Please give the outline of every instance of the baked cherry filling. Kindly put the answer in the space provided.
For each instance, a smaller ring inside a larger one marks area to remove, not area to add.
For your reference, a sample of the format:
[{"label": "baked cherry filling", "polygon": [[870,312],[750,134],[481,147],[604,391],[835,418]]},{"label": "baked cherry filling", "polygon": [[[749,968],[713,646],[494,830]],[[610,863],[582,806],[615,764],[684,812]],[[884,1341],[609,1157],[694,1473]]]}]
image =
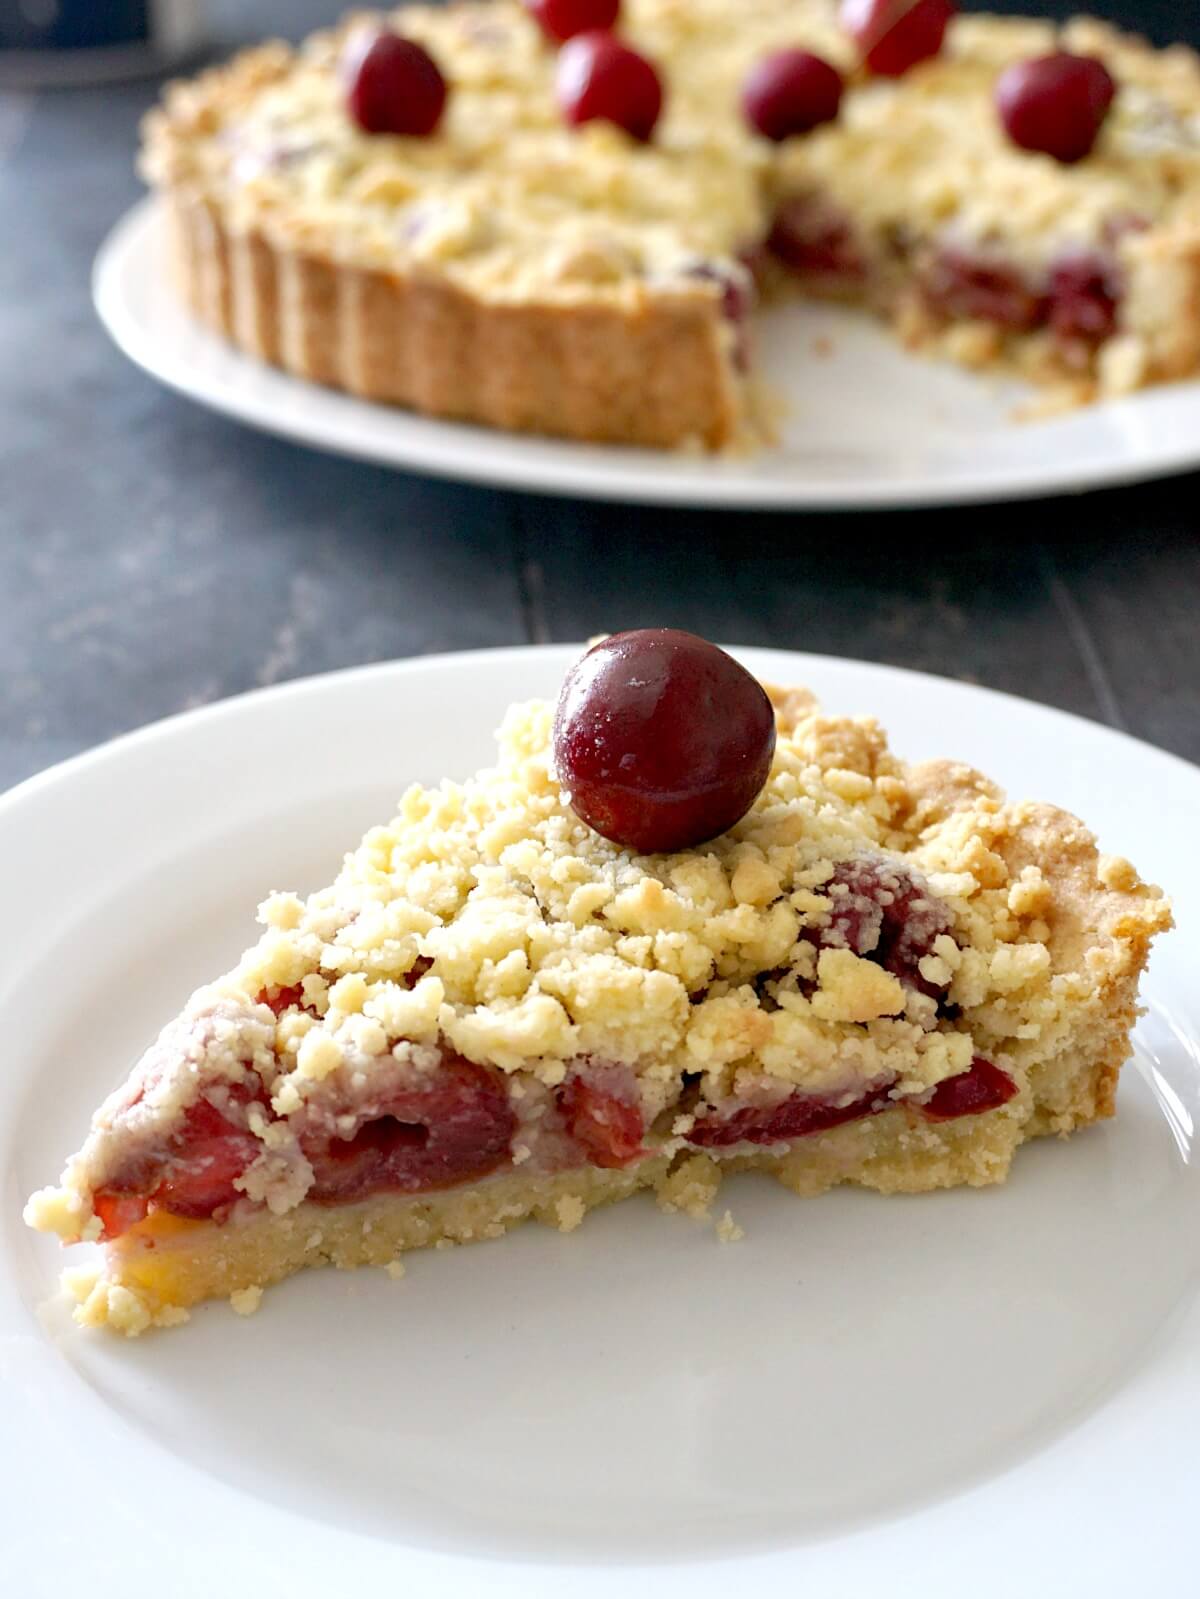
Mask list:
[{"label": "baked cherry filling", "polygon": [[757,297],[753,273],[750,267],[730,268],[707,262],[700,262],[687,269],[687,276],[713,282],[720,288],[722,313],[732,326],[735,334],[733,352],[734,364],[739,371],[746,371],[750,363],[750,346],[748,322]]},{"label": "baked cherry filling", "polygon": [[[113,1239],[143,1219],[152,1208],[190,1219],[208,1218],[223,1212],[242,1196],[234,1183],[258,1155],[262,1147],[245,1126],[230,1118],[207,1099],[200,1099],[185,1112],[181,1124],[158,1155],[144,1157],[124,1169],[93,1195],[93,1207],[102,1224],[102,1238]],[[245,1085],[231,1085],[226,1091],[231,1105],[244,1106],[260,1100],[261,1088],[255,1076]]]},{"label": "baked cherry filling", "polygon": [[[346,1138],[325,1129],[303,1134],[300,1143],[313,1168],[314,1182],[306,1197],[318,1203],[347,1203],[381,1192],[413,1193],[442,1188],[487,1175],[508,1160],[515,1119],[502,1076],[448,1052],[436,1072],[418,1087],[395,1094]],[[244,1127],[203,1098],[190,1108],[160,1154],[132,1163],[92,1196],[104,1239],[113,1239],[141,1221],[153,1209],[191,1219],[220,1218],[243,1196],[236,1182],[262,1151],[263,1145]],[[250,1086],[236,1085],[226,1091],[235,1106],[261,1100],[257,1077]]]},{"label": "baked cherry filling", "polygon": [[501,1075],[447,1051],[439,1068],[418,1086],[393,1095],[347,1138],[324,1130],[301,1135],[301,1145],[314,1170],[314,1182],[306,1197],[318,1203],[345,1203],[381,1192],[413,1193],[439,1189],[488,1174],[508,1160],[515,1119]]},{"label": "baked cherry filling", "polygon": [[265,988],[257,994],[257,1003],[266,1004],[278,1018],[291,1008],[303,1006],[303,985],[295,984],[271,990]]},{"label": "baked cherry filling", "polygon": [[[845,1106],[797,1091],[774,1106],[748,1106],[698,1119],[688,1138],[688,1143],[706,1148],[726,1147],[739,1143],[766,1145],[781,1143],[874,1115],[895,1105],[886,1087],[873,1090]],[[980,1114],[1003,1105],[1016,1094],[1016,1084],[1002,1069],[977,1056],[967,1071],[938,1085],[925,1103],[914,1102],[911,1109],[937,1122]]]},{"label": "baked cherry filling", "polygon": [[933,983],[921,973],[920,962],[932,953],[938,936],[951,933],[953,919],[948,906],[933,893],[922,877],[911,867],[884,857],[863,856],[837,863],[829,881],[821,889],[829,898],[828,921],[801,930],[801,937],[821,948],[841,948],[881,965],[907,987],[941,1000],[946,986]]},{"label": "baked cherry filling", "polygon": [[880,1089],[863,1096],[847,1105],[840,1106],[818,1097],[795,1092],[773,1107],[744,1106],[731,1112],[699,1118],[688,1136],[688,1143],[706,1148],[719,1148],[743,1142],[766,1145],[784,1142],[876,1114],[890,1105],[886,1089]]},{"label": "baked cherry filling", "polygon": [[[1122,273],[1113,246],[1123,234],[1140,226],[1136,220],[1116,221],[1106,232],[1106,247],[1067,249],[1036,275],[1026,272],[997,249],[955,243],[942,245],[914,268],[921,299],[934,314],[949,321],[981,321],[1008,332],[1026,333],[1045,327],[1065,346],[1098,345],[1115,333],[1123,290]],[[795,276],[852,286],[867,277],[868,266],[849,220],[832,202],[817,194],[785,198],[777,207],[766,241],[767,251]],[[913,254],[912,244],[904,241],[894,250],[901,260]]]},{"label": "baked cherry filling", "polygon": [[861,279],[865,273],[865,263],[848,219],[832,204],[815,195],[797,195],[784,200],[777,208],[767,240],[767,249],[788,270],[798,275],[853,280]]},{"label": "baked cherry filling", "polygon": [[558,1105],[568,1131],[593,1165],[608,1169],[623,1167],[643,1154],[644,1119],[640,1104],[621,1092],[619,1083],[605,1084],[603,1071],[596,1076],[572,1075],[558,1091]]},{"label": "baked cherry filling", "polygon": [[934,311],[949,318],[987,321],[1008,331],[1025,332],[1046,325],[1064,342],[1100,343],[1114,332],[1122,290],[1120,270],[1114,257],[1101,251],[1079,250],[1066,253],[1052,263],[1044,280],[1036,284],[1010,263],[990,252],[946,247],[930,262],[922,281],[923,296]]},{"label": "baked cherry filling", "polygon": [[1122,284],[1116,261],[1098,252],[1081,252],[1063,258],[1051,269],[1047,321],[1057,335],[1065,340],[1098,343],[1110,337],[1115,331]]},{"label": "baked cherry filling", "polygon": [[1004,259],[989,253],[949,247],[941,250],[931,262],[924,275],[922,286],[926,300],[935,311],[950,318],[985,321],[1011,331],[1027,331],[1036,326],[1042,316],[1041,297],[1015,268]]}]

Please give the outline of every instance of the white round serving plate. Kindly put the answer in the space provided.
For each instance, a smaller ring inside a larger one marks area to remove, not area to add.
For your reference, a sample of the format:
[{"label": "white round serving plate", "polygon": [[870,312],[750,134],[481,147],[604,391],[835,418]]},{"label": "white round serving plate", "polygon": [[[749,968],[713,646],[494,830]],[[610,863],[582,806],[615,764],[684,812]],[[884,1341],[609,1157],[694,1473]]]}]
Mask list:
[{"label": "white round serving plate", "polygon": [[143,1599],[398,1592],[428,1598],[727,1599],[731,1587],[843,1599],[884,1591],[940,1599],[1012,1599],[1013,1593],[1183,1594],[1194,1580],[1195,1452],[1200,1429],[1200,1176],[1192,1134],[1200,1109],[1200,1002],[1194,980],[1200,908],[1200,770],[1099,726],[982,689],[881,667],[756,649],[737,652],[762,677],[811,684],[833,710],[876,712],[908,756],[960,755],[1023,794],[1064,803],[1175,894],[1179,926],[1156,951],[1117,1119],[1065,1142],[1022,1149],[1007,1186],[904,1198],[845,1190],[802,1202],[767,1179],[735,1178],[721,1195],[747,1233],[737,1244],[642,1197],[593,1215],[570,1237],[531,1224],[495,1244],[407,1255],[407,1274],[310,1272],[272,1289],[246,1321],[219,1304],[199,1308],[188,1325],[131,1342],[74,1327],[55,1283],[64,1252],[20,1223],[23,1196],[55,1177],[95,1106],[195,984],[228,966],[254,935],[253,906],[273,887],[315,888],[410,781],[464,775],[491,757],[491,730],[509,701],[553,694],[574,650],[553,646],[429,658],[333,674],[254,693],[144,729],[36,777],[0,800],[0,862],[8,935],[0,985],[5,1067],[0,1077],[0,1410],[0,1532],[7,1593]]},{"label": "white round serving plate", "polygon": [[908,355],[864,315],[832,307],[789,305],[763,314],[758,338],[763,372],[786,401],[780,445],[749,457],[721,458],[564,442],[439,421],[364,401],[293,377],[240,353],[192,320],[175,294],[166,260],[164,219],[158,201],[142,201],[116,226],[96,258],[93,287],[98,314],[125,353],[162,382],[242,422],[319,448],[428,474],[532,491],[640,503],[791,510],[911,506],[1014,499],[1148,479],[1200,463],[1200,382],[1180,384],[1038,422],[1013,420],[1025,388]]}]

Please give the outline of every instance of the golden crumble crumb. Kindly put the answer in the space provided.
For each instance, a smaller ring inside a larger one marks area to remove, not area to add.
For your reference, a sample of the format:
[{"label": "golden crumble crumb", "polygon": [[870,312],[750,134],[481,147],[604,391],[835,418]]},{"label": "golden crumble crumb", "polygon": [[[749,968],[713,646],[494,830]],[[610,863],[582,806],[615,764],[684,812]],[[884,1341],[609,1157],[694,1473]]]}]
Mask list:
[{"label": "golden crumble crumb", "polygon": [[844,949],[827,949],[820,952],[817,965],[819,988],[812,998],[812,1009],[816,1015],[827,1021],[861,1023],[901,1013],[905,1006],[904,990],[898,979],[885,971],[877,964]]},{"label": "golden crumble crumb", "polygon": [[719,1241],[723,1243],[729,1243],[739,1241],[745,1236],[744,1230],[734,1219],[730,1211],[726,1210],[716,1226],[716,1234]]},{"label": "golden crumble crumb", "polygon": [[722,1180],[719,1164],[706,1154],[693,1154],[682,1158],[657,1188],[657,1203],[667,1213],[680,1212],[698,1221],[707,1220]]},{"label": "golden crumble crumb", "polygon": [[568,1195],[560,1198],[556,1203],[555,1212],[558,1229],[567,1234],[580,1226],[586,1213],[586,1207],[582,1199],[574,1195]]},{"label": "golden crumble crumb", "polygon": [[406,1274],[406,1268],[403,1262],[399,1259],[395,1259],[386,1263],[383,1269],[390,1279],[397,1280],[402,1279]]},{"label": "golden crumble crumb", "polygon": [[263,1288],[256,1284],[234,1291],[230,1296],[230,1304],[233,1310],[240,1316],[250,1316],[257,1312],[260,1306],[263,1295]]},{"label": "golden crumble crumb", "polygon": [[1134,887],[1138,880],[1136,870],[1128,860],[1123,857],[1112,855],[1101,855],[1098,865],[1098,879],[1105,887],[1121,891],[1127,891]]}]

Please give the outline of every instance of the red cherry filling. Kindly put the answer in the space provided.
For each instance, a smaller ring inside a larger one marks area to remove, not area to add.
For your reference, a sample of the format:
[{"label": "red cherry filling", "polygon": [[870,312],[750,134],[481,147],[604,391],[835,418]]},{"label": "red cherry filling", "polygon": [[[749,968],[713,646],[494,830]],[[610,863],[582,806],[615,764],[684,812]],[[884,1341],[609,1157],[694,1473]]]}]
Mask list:
[{"label": "red cherry filling", "polygon": [[117,1238],[141,1221],[149,1211],[149,1197],[142,1194],[125,1194],[109,1188],[95,1190],[92,1199],[94,1212],[102,1223],[101,1240],[108,1241]]},{"label": "red cherry filling", "polygon": [[795,196],[783,201],[776,211],[767,240],[767,248],[786,268],[800,276],[823,276],[833,278],[856,279],[863,277],[865,266],[851,226],[845,217],[817,196]]},{"label": "red cherry filling", "polygon": [[764,1145],[787,1141],[877,1113],[889,1106],[886,1090],[877,1090],[864,1096],[848,1105],[840,1106],[797,1091],[773,1107],[744,1106],[726,1115],[713,1115],[699,1120],[688,1135],[688,1142],[703,1147],[724,1147],[741,1142]]},{"label": "red cherry filling", "polygon": [[706,262],[702,262],[688,269],[687,276],[712,281],[721,288],[721,311],[734,328],[736,337],[733,352],[734,365],[742,372],[749,367],[750,346],[747,323],[756,299],[752,268],[746,267],[740,271]]},{"label": "red cherry filling", "polygon": [[367,32],[352,38],[342,64],[347,110],[360,129],[370,134],[426,136],[434,131],[444,111],[447,94],[446,83],[436,63],[421,45],[384,29],[374,33]]},{"label": "red cherry filling", "polygon": [[266,1004],[278,1018],[288,1009],[303,1004],[303,990],[301,984],[295,984],[273,990],[262,989],[255,998],[257,1003]]},{"label": "red cherry filling", "polygon": [[[877,1114],[894,1106],[886,1086],[864,1095],[848,1105],[840,1106],[798,1091],[771,1107],[744,1106],[727,1114],[715,1114],[699,1120],[688,1136],[689,1143],[703,1147],[726,1147],[740,1142],[763,1145],[785,1142]],[[977,1056],[968,1071],[940,1083],[926,1103],[912,1107],[933,1121],[944,1121],[984,1113],[1004,1104],[1017,1093],[1015,1082],[1001,1069]]]},{"label": "red cherry filling", "polygon": [[1050,277],[1048,322],[1055,334],[1064,340],[1098,344],[1111,336],[1115,330],[1121,291],[1120,274],[1112,259],[1093,252],[1081,252],[1061,259],[1052,268]]},{"label": "red cherry filling", "polygon": [[996,109],[1011,141],[1025,150],[1049,155],[1065,165],[1083,160],[1092,150],[1115,97],[1116,84],[1101,61],[1060,51],[1043,57],[1013,64],[1000,75],[995,92]]},{"label": "red cherry filling", "polygon": [[1042,298],[1010,264],[985,253],[947,247],[936,256],[926,271],[922,285],[926,301],[939,313],[953,319],[983,320],[1013,331],[1026,331],[1036,326],[1043,316]]},{"label": "red cherry filling", "polygon": [[314,1183],[307,1197],[318,1203],[345,1203],[379,1192],[418,1192],[446,1187],[493,1171],[508,1159],[515,1120],[501,1075],[449,1053],[437,1070],[411,1089],[395,1094],[347,1138],[320,1129],[301,1136],[302,1147],[314,1169]]},{"label": "red cherry filling", "polygon": [[963,1116],[980,1114],[994,1109],[1010,1100],[1017,1091],[1016,1084],[1004,1071],[985,1059],[975,1056],[968,1071],[939,1083],[922,1108],[926,1116],[935,1121],[955,1119]]},{"label": "red cherry filling", "polygon": [[525,7],[550,39],[561,43],[583,32],[610,29],[615,26],[620,8],[620,0],[524,0]]},{"label": "red cherry filling", "polygon": [[578,1074],[569,1078],[558,1091],[558,1104],[570,1134],[582,1147],[591,1163],[602,1168],[619,1168],[643,1154],[644,1121],[640,1105],[624,1098],[600,1082]]},{"label": "red cherry filling", "polygon": [[856,42],[869,69],[880,76],[900,77],[921,61],[935,56],[941,51],[947,27],[957,8],[949,0],[843,0],[840,15],[841,24]]},{"label": "red cherry filling", "polygon": [[747,812],[768,777],[775,745],[774,714],[763,687],[726,653],[695,635],[671,629],[646,629],[613,635],[592,649],[567,673],[553,723],[556,772],[576,814],[604,837],[642,853],[689,849],[729,829]]},{"label": "red cherry filling", "polygon": [[954,922],[948,906],[934,895],[915,869],[885,858],[861,857],[838,863],[830,880],[821,890],[830,897],[829,919],[827,925],[803,929],[800,936],[824,948],[843,948],[879,964],[907,986],[937,998],[944,991],[924,978],[918,968],[940,935],[950,933]]},{"label": "red cherry filling", "polygon": [[824,59],[805,50],[791,49],[778,52],[758,61],[747,76],[742,91],[743,114],[751,127],[770,140],[777,142],[808,131],[837,117],[844,83],[837,70]]},{"label": "red cherry filling", "polygon": [[[153,1207],[185,1218],[206,1219],[242,1197],[235,1183],[263,1148],[255,1137],[203,1098],[190,1107],[160,1156],[144,1159],[119,1174],[93,1195],[93,1206],[103,1225],[103,1239],[115,1238],[142,1219]],[[258,1097],[257,1079],[254,1086],[231,1085],[227,1091],[231,1102],[244,1106]]]},{"label": "red cherry filling", "polygon": [[1046,325],[1063,344],[1099,344],[1115,332],[1122,289],[1121,272],[1113,255],[1102,251],[1075,250],[1054,261],[1039,288],[1010,264],[984,251],[947,246],[926,266],[921,285],[926,303],[939,315],[951,319],[982,320],[1016,334]]},{"label": "red cherry filling", "polygon": [[653,64],[607,32],[593,31],[575,35],[565,44],[558,57],[556,76],[556,95],[565,120],[574,127],[596,119],[611,121],[639,141],[648,141],[660,114],[663,101],[662,83]]}]

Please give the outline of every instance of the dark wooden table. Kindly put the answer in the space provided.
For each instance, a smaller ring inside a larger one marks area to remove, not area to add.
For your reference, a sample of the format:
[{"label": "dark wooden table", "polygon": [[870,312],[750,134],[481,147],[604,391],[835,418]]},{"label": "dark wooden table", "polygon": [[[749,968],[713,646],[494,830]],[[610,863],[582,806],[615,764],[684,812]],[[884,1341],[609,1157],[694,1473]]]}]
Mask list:
[{"label": "dark wooden table", "polygon": [[[719,638],[869,658],[984,683],[1092,716],[1200,761],[1200,477],[1036,505],[874,515],[744,515],[629,509],[465,488],[330,458],[257,435],[166,392],[126,362],[98,327],[89,303],[89,264],[108,227],[140,193],[132,168],[138,117],[156,90],[146,85],[0,96],[0,788],[122,730],[253,686],[342,665],[438,650],[560,639],[649,622],[684,626]],[[336,0],[279,0],[253,8],[227,1],[214,26],[220,49],[271,29],[297,34],[337,11]],[[1165,37],[1178,22],[1178,0],[1149,0],[1113,10]]]}]

